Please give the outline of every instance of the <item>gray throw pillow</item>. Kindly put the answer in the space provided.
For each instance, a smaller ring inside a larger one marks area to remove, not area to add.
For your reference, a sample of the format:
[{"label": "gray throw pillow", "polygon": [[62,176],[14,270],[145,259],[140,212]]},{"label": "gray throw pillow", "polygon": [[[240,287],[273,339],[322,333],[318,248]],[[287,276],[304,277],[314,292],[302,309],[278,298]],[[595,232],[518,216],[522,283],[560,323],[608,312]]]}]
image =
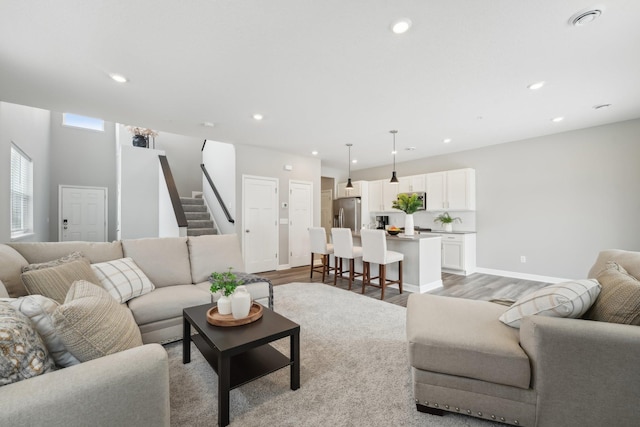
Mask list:
[{"label": "gray throw pillow", "polygon": [[631,275],[621,266],[614,262],[608,262],[605,268],[597,275],[597,279],[602,287],[601,293],[585,317],[586,318],[592,320],[623,324],[640,325],[640,281]]},{"label": "gray throw pillow", "polygon": [[70,288],[73,282],[80,280],[84,280],[93,283],[96,287],[100,287],[100,282],[91,268],[88,259],[82,259],[52,267],[38,270],[28,271],[22,274],[22,280],[29,294],[33,294],[43,295],[59,303],[63,303]]}]

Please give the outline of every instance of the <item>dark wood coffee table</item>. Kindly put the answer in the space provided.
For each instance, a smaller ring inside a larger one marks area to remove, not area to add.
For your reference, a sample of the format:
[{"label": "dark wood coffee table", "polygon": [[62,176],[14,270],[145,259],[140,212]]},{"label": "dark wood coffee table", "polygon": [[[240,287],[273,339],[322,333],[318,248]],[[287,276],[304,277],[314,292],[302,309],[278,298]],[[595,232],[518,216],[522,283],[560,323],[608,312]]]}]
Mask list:
[{"label": "dark wood coffee table", "polygon": [[[263,317],[254,322],[246,325],[229,327],[213,326],[207,322],[206,315],[212,303],[183,309],[183,364],[189,363],[191,359],[191,340],[193,342],[218,375],[218,426],[225,426],[229,424],[229,394],[230,390],[290,365],[290,389],[297,390],[300,385],[300,326],[266,307],[263,308]],[[284,355],[274,348],[269,343],[288,336],[290,337],[290,358]],[[191,326],[197,331],[198,335],[191,336]]]}]

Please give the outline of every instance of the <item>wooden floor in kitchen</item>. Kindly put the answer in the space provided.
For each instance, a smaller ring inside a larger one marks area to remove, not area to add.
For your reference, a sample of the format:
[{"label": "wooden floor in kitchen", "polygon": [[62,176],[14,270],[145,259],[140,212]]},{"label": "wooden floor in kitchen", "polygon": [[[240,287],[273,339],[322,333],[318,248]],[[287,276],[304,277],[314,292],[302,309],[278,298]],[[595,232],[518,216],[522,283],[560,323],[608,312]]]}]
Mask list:
[{"label": "wooden floor in kitchen", "polygon": [[[446,273],[442,273],[443,287],[430,292],[437,295],[483,300],[501,299],[506,300],[516,300],[521,296],[548,285],[547,283],[475,273],[468,276],[464,276]],[[304,266],[286,270],[258,273],[258,275],[270,279],[274,286],[295,282],[309,282],[318,283],[322,282],[320,273],[314,272],[313,279],[310,279],[309,266]],[[399,293],[398,289],[386,288],[384,301],[406,307],[408,292]],[[381,293],[379,288],[367,287],[364,295],[379,299]],[[362,280],[355,280],[351,292],[362,293]],[[348,280],[344,278],[338,278],[336,286],[343,289],[348,290]],[[333,274],[324,279],[327,285],[333,286]]]}]

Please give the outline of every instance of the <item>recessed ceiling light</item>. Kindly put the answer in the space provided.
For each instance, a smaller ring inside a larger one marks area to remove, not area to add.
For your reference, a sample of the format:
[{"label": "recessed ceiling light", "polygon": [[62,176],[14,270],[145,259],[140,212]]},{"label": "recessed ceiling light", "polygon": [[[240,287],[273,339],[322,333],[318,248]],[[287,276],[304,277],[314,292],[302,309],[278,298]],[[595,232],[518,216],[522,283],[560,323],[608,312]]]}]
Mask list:
[{"label": "recessed ceiling light", "polygon": [[117,74],[111,73],[113,74],[109,74],[110,78],[115,81],[119,83],[125,83],[129,80],[127,78],[119,74]]},{"label": "recessed ceiling light", "polygon": [[353,159],[352,162],[353,164],[354,162],[354,164],[358,162],[358,160],[357,159]]},{"label": "recessed ceiling light", "polygon": [[611,104],[598,104],[600,105],[595,105],[593,108],[597,110],[601,109],[605,109],[611,107]]},{"label": "recessed ceiling light", "polygon": [[533,90],[537,90],[541,88],[545,85],[545,82],[543,81],[538,81],[540,82],[533,83],[527,86],[528,89]]},{"label": "recessed ceiling light", "polygon": [[449,138],[447,138],[443,140],[443,144],[444,143],[446,144],[451,142],[453,140]]},{"label": "recessed ceiling light", "polygon": [[211,127],[211,128],[215,127],[215,123],[211,122],[204,122],[203,121],[202,126],[207,127]]},{"label": "recessed ceiling light", "polygon": [[595,9],[587,11],[579,12],[572,16],[569,21],[573,26],[581,26],[586,25],[592,22],[599,17],[602,13],[602,11],[598,9]]},{"label": "recessed ceiling light", "polygon": [[392,23],[391,28],[392,31],[396,34],[402,34],[407,32],[410,28],[412,24],[411,20],[407,19],[408,18],[404,18],[396,21]]},{"label": "recessed ceiling light", "polygon": [[551,121],[556,123],[560,122],[564,120],[564,117],[559,116],[561,117],[556,117],[551,120]]},{"label": "recessed ceiling light", "polygon": [[315,156],[316,155],[318,155],[318,151],[315,150],[310,153]]},{"label": "recessed ceiling light", "polygon": [[258,121],[263,119],[263,115],[261,114],[254,114],[253,117],[255,120],[259,120]]}]

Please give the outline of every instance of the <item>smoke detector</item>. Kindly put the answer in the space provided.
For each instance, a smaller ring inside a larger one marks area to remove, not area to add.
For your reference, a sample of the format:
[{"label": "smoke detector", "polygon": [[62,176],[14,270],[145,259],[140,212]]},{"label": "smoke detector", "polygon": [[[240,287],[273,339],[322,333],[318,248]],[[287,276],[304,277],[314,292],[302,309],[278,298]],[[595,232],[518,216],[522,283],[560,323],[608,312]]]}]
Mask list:
[{"label": "smoke detector", "polygon": [[569,21],[573,26],[583,26],[588,24],[592,22],[599,17],[603,13],[599,8],[591,10],[580,12],[572,16]]}]

